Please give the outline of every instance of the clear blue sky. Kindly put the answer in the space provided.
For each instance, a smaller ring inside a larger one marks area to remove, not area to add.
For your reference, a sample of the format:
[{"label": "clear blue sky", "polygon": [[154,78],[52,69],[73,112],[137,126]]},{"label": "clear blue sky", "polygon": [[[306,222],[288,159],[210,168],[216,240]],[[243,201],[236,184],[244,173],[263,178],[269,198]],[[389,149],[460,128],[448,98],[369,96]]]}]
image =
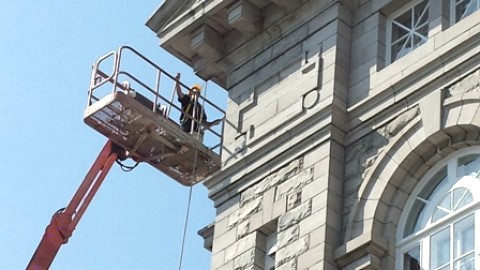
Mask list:
[{"label": "clear blue sky", "polygon": [[[25,269],[47,226],[53,213],[58,209],[66,206],[106,141],[104,137],[83,123],[83,118],[92,63],[100,56],[123,45],[133,46],[172,73],[181,72],[182,78],[195,80],[191,69],[159,47],[159,39],[144,25],[147,19],[162,2],[158,0],[128,1],[110,1],[87,0],[79,1],[49,0],[27,1],[0,1],[0,149],[2,154],[0,165],[0,269]],[[178,269],[181,242],[189,189],[168,178],[156,169],[142,163],[135,171],[127,173],[114,166],[67,244],[62,246],[50,269]],[[210,253],[203,248],[203,241],[196,232],[213,221],[215,211],[204,186],[200,184],[194,187],[191,213],[182,270],[209,269]]]}]

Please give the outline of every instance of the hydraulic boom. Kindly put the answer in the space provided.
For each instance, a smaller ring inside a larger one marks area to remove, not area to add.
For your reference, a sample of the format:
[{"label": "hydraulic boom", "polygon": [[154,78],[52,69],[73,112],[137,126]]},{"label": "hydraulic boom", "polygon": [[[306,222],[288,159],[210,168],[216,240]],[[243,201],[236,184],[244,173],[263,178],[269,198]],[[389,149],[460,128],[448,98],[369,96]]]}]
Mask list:
[{"label": "hydraulic boom", "polygon": [[108,140],[103,149],[91,167],[84,180],[73,197],[68,206],[57,211],[53,216],[50,223],[47,227],[44,235],[32,258],[27,267],[28,270],[43,270],[49,268],[61,245],[67,243],[75,228],[104,179],[113,164],[118,158],[122,159],[125,158],[125,151],[109,140]]}]

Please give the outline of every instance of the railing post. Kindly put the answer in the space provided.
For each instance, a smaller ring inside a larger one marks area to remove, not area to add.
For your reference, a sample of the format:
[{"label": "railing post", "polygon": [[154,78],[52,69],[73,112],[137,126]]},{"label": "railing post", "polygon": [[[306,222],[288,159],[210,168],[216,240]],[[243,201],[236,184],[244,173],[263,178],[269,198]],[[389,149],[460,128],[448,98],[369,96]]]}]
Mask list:
[{"label": "railing post", "polygon": [[122,49],[124,47],[120,47],[118,51],[118,54],[115,53],[114,56],[114,68],[112,76],[113,76],[113,84],[112,93],[115,93],[117,87],[118,79],[119,72],[121,59]]},{"label": "railing post", "polygon": [[161,74],[161,70],[157,69],[157,74],[155,86],[155,94],[153,107],[153,112],[156,112],[158,100],[158,96],[160,95],[160,84]]},{"label": "railing post", "polygon": [[88,108],[91,104],[92,106],[92,100],[93,90],[95,86],[95,82],[97,70],[98,69],[97,62],[95,62],[92,66],[92,70],[90,83],[88,95],[87,106]]}]

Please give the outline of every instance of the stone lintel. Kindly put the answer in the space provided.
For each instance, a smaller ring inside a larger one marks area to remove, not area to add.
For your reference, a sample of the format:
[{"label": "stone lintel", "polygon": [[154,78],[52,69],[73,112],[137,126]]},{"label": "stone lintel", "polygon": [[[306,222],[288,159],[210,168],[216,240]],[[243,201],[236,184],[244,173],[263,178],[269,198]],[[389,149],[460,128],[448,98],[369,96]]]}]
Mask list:
[{"label": "stone lintel", "polygon": [[222,35],[207,25],[203,25],[191,33],[191,48],[193,52],[202,58],[204,58],[210,61],[217,61],[222,57],[223,53],[223,40]]},{"label": "stone lintel", "polygon": [[237,2],[228,9],[228,23],[236,29],[242,33],[246,35],[251,35],[259,29],[261,19],[260,14],[260,10],[248,0],[242,0]]}]

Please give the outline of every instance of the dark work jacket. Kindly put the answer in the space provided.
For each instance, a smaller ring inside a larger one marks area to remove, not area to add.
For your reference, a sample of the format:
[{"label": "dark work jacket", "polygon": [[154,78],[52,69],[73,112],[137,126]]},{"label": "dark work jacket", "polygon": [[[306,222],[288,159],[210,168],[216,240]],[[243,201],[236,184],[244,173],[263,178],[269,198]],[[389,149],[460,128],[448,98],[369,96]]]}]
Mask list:
[{"label": "dark work jacket", "polygon": [[[183,131],[186,132],[190,133],[192,125],[192,119],[184,115],[186,113],[191,116],[195,107],[196,108],[195,119],[199,120],[199,122],[202,122],[207,120],[207,116],[202,107],[197,101],[196,105],[189,95],[184,94],[182,98],[178,98],[178,100],[181,104],[182,114],[181,112],[180,119],[180,123]],[[194,131],[197,132],[199,127],[198,126],[196,122],[194,124]],[[204,121],[200,121],[201,118]]]}]

